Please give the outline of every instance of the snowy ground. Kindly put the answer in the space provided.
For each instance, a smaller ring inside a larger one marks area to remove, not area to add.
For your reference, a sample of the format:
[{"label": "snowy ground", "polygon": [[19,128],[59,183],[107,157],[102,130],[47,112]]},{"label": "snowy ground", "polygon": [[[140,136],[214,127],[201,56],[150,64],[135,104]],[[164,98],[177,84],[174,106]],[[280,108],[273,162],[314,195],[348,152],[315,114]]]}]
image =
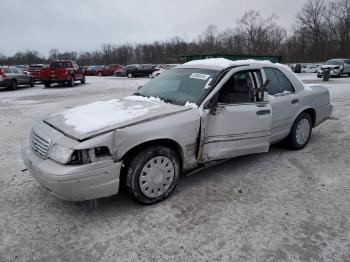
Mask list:
[{"label": "snowy ground", "polygon": [[[238,158],[200,172],[189,177],[183,177],[171,198],[154,206],[141,206],[130,199],[125,193],[99,201],[95,207],[83,206],[59,200],[47,194],[25,169],[20,156],[20,147],[35,122],[52,114],[84,103],[121,97],[132,94],[146,79],[126,79],[89,77],[86,85],[77,85],[73,88],[52,87],[46,90],[40,85],[33,88],[14,91],[0,91],[0,134],[0,261],[300,261],[350,261],[350,91],[350,78],[334,79],[327,83],[335,110],[331,119],[314,130],[310,143],[304,150],[297,152],[287,150],[279,146],[273,146],[269,153]],[[300,77],[307,83],[323,83],[311,74],[304,74]]]}]

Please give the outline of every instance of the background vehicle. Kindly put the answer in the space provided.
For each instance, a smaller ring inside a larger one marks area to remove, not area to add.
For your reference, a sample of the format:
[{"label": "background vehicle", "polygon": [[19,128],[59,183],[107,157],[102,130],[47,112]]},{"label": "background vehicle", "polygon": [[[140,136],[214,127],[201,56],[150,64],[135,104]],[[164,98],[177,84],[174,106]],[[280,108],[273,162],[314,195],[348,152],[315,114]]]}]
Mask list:
[{"label": "background vehicle", "polygon": [[159,75],[164,72],[164,71],[172,68],[181,64],[167,64],[165,65],[159,65],[155,68],[158,69],[152,73],[152,77],[155,77]]},{"label": "background vehicle", "polygon": [[15,67],[13,66],[2,66],[4,67],[0,67],[0,87],[7,88],[11,88],[12,90],[16,90],[19,85],[26,85],[32,87],[36,84],[33,78],[30,74],[25,74]]},{"label": "background vehicle", "polygon": [[332,60],[328,60],[320,69],[317,73],[317,77],[320,78],[323,76],[323,71],[326,69],[330,70],[330,76],[332,77],[336,77],[340,78],[341,77],[345,74],[349,76],[350,76],[350,59],[330,59]]},{"label": "background vehicle", "polygon": [[317,73],[321,66],[319,65],[308,65],[304,68],[303,68],[301,72],[304,73]]},{"label": "background vehicle", "polygon": [[37,123],[32,129],[30,141],[22,150],[23,160],[35,179],[53,194],[60,198],[72,201],[78,201],[105,197],[118,193],[120,182],[124,180],[131,197],[144,204],[152,204],[167,198],[177,185],[181,172],[190,172],[211,162],[249,154],[268,152],[270,145],[283,140],[294,150],[300,150],[308,144],[313,128],[329,118],[332,112],[329,93],[326,88],[318,86],[306,86],[285,66],[253,61],[235,61],[211,59],[191,62],[166,71],[155,79],[144,84],[134,96],[108,101],[100,101],[68,110]]},{"label": "background vehicle", "polygon": [[97,75],[97,69],[100,67],[96,65],[92,65],[90,66],[84,66],[84,70],[85,76],[93,76]]},{"label": "background vehicle", "polygon": [[97,69],[97,75],[100,76],[109,76],[114,75],[117,70],[122,70],[123,68],[123,66],[119,64],[109,64],[111,65],[101,67]]},{"label": "background vehicle", "polygon": [[125,67],[123,71],[123,75],[130,78],[135,77],[141,77],[143,76],[152,77],[153,72],[157,71],[157,67],[155,65],[145,64],[132,64],[134,65],[129,65]]},{"label": "background vehicle", "polygon": [[49,87],[53,83],[67,84],[68,86],[73,87],[75,81],[79,81],[83,84],[85,84],[85,75],[83,70],[79,67],[75,61],[67,60],[60,60],[56,61],[52,61],[49,67],[43,67],[40,72],[40,79],[45,86],[45,87]]},{"label": "background vehicle", "polygon": [[37,80],[38,81],[40,81],[40,71],[43,67],[45,65],[41,64],[33,64],[29,66],[28,71],[32,76],[32,77],[36,83]]}]

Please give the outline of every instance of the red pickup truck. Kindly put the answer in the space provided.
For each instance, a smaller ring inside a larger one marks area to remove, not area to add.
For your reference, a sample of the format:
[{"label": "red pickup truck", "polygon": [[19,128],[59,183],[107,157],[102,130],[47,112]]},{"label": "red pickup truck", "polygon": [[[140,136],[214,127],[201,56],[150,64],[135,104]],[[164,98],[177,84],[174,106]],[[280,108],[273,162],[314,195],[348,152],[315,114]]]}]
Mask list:
[{"label": "red pickup truck", "polygon": [[67,85],[73,87],[75,81],[79,81],[83,84],[85,84],[85,77],[84,70],[79,67],[75,61],[67,60],[60,60],[56,61],[52,61],[49,67],[43,67],[40,71],[40,79],[45,86],[49,88],[52,83],[58,83]]}]

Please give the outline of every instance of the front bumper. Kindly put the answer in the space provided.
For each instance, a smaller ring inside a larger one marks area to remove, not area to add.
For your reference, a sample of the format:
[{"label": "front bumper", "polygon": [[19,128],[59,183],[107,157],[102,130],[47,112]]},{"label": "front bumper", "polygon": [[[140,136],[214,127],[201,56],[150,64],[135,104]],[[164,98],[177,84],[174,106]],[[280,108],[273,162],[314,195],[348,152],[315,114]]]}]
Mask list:
[{"label": "front bumper", "polygon": [[112,159],[84,165],[63,165],[49,159],[42,159],[34,153],[29,145],[27,145],[22,148],[22,159],[27,168],[34,178],[48,191],[55,196],[61,199],[71,201],[79,201],[95,199],[109,196],[117,194],[119,190],[120,178],[119,180],[122,162],[113,162]]}]

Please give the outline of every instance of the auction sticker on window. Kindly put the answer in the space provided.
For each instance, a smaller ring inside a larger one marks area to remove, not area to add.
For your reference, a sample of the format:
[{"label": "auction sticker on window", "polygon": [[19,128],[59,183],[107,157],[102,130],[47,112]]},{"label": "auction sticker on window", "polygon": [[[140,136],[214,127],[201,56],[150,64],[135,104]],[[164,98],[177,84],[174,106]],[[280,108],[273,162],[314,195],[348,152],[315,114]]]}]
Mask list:
[{"label": "auction sticker on window", "polygon": [[198,73],[192,73],[189,78],[203,80],[207,80],[210,76],[210,75]]}]

